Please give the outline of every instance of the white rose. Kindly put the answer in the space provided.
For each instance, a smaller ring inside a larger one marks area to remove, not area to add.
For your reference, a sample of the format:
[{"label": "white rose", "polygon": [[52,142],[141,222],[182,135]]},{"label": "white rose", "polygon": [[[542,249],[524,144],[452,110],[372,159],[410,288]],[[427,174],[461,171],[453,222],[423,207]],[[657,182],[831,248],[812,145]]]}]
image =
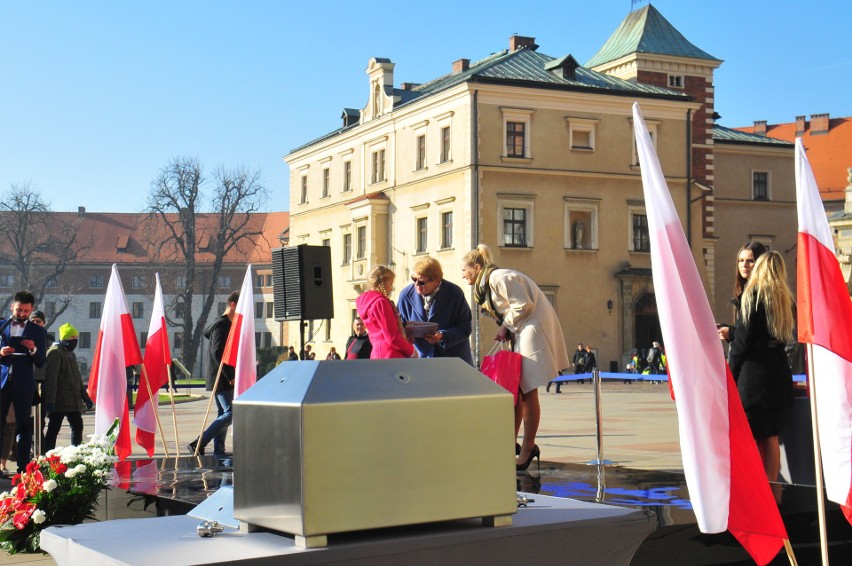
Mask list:
[{"label": "white rose", "polygon": [[50,492],[55,489],[58,485],[56,481],[52,479],[48,479],[48,480],[44,482],[42,488],[43,486],[44,491],[49,493]]},{"label": "white rose", "polygon": [[76,472],[78,473],[82,473],[86,471],[87,467],[83,464],[78,464],[75,468]]},{"label": "white rose", "polygon": [[46,519],[46,513],[40,509],[36,509],[31,516],[32,520],[35,524],[39,524],[43,523]]},{"label": "white rose", "polygon": [[69,478],[73,478],[77,473],[76,468],[69,468],[64,474],[65,477]]}]

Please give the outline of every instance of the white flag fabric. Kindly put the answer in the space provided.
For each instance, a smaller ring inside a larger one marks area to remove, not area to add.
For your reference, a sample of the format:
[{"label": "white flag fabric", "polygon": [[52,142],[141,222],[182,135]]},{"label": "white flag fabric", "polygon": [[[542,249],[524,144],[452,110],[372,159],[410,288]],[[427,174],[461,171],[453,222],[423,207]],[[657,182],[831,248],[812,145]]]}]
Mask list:
[{"label": "white flag fabric", "polygon": [[730,530],[758,564],[768,564],[782,548],[786,533],[768,483],[719,339],[712,311],[638,103],[633,104],[634,131],[644,191],[649,234],[653,280],[671,387],[677,407],[683,467],[695,515],[701,532],[714,533]]},{"label": "white flag fabric", "polygon": [[254,298],[252,280],[251,266],[249,263],[240,292],[240,296],[236,306],[236,311],[222,358],[222,362],[235,368],[234,398],[236,398],[256,382],[257,375],[255,343],[254,308]]},{"label": "white flag fabric", "polygon": [[151,319],[148,332],[143,362],[144,371],[140,377],[134,413],[134,422],[137,426],[136,437],[137,444],[146,449],[149,457],[154,455],[159,391],[168,381],[171,358],[168,337],[168,329],[165,317],[163,297],[159,274],[155,274],[156,284]]}]

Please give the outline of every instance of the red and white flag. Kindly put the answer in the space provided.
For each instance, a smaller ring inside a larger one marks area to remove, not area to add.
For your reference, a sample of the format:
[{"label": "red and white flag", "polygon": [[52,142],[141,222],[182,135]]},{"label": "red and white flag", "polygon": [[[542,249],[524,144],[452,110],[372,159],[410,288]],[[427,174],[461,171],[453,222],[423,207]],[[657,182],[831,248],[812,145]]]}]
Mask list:
[{"label": "red and white flag", "polygon": [[159,276],[157,272],[152,316],[149,327],[143,361],[145,370],[140,377],[134,412],[134,423],[137,427],[136,434],[136,443],[147,450],[149,457],[153,456],[155,449],[155,436],[157,424],[156,415],[158,407],[159,389],[168,383],[169,373],[168,369],[171,363],[171,357],[168,338],[168,330],[165,318],[162,292]]},{"label": "red and white flag", "polygon": [[648,222],[653,280],[662,335],[667,355],[668,372],[677,407],[683,467],[691,500],[700,531],[704,533],[716,533],[728,530],[738,539],[758,565],[768,564],[778,553],[787,535],[773,496],[718,336],[713,315],[705,291],[675,208],[638,103],[633,103],[634,131],[642,178]]},{"label": "red and white flag", "polygon": [[236,398],[256,382],[257,375],[255,345],[254,302],[251,266],[249,263],[236,307],[236,311],[222,357],[223,363],[235,368],[234,398]]},{"label": "red and white flag", "polygon": [[798,224],[797,269],[797,321],[799,342],[812,344],[813,380],[820,448],[827,498],[841,505],[848,520],[852,523],[852,302],[837,259],[832,236],[817,185],[800,137],[795,143],[795,166]]},{"label": "red and white flag", "polygon": [[110,278],[107,288],[101,320],[88,386],[88,393],[96,405],[95,418],[95,434],[105,435],[116,419],[120,419],[120,427],[115,446],[116,454],[120,460],[126,459],[132,452],[129,427],[126,368],[142,363],[141,353],[116,264],[113,264]]}]

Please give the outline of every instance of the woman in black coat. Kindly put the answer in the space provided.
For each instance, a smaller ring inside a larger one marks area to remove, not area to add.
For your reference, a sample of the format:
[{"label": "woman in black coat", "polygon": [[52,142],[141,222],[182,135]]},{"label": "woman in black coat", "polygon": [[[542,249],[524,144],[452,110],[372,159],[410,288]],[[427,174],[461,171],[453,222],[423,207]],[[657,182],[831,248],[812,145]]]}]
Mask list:
[{"label": "woman in black coat", "polygon": [[786,281],[787,274],[782,256],[777,251],[770,251],[760,256],[742,294],[740,312],[729,356],[730,367],[769,480],[776,481],[780,468],[780,451],[779,436],[789,415],[793,400],[793,388],[792,375],[785,352],[785,345],[793,339],[794,320],[792,295]]}]

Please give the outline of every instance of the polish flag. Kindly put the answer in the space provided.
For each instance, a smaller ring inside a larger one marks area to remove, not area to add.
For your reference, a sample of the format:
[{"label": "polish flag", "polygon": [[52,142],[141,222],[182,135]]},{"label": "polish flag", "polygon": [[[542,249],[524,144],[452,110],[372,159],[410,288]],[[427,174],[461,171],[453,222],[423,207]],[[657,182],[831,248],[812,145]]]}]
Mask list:
[{"label": "polish flag", "polygon": [[236,398],[255,383],[257,375],[255,346],[254,305],[251,266],[249,263],[240,292],[239,299],[236,306],[236,311],[222,357],[222,362],[235,368],[234,398]]},{"label": "polish flag", "polygon": [[101,320],[88,386],[88,393],[96,405],[95,418],[95,434],[105,435],[116,419],[120,420],[119,434],[115,446],[116,454],[120,460],[125,460],[132,452],[129,427],[126,368],[140,364],[142,359],[138,342],[116,264],[113,264],[110,278],[107,288]]},{"label": "polish flag", "polygon": [[143,362],[145,370],[140,377],[135,406],[134,417],[134,423],[136,427],[136,441],[138,445],[146,449],[149,457],[153,456],[155,448],[155,436],[157,424],[156,417],[159,396],[158,390],[168,383],[168,368],[171,363],[171,357],[168,338],[168,329],[166,323],[159,274],[156,273],[156,286],[151,319],[149,327]]},{"label": "polish flag", "polygon": [[773,496],[718,336],[713,315],[701,280],[671,197],[638,103],[633,104],[635,140],[639,157],[648,221],[653,280],[662,334],[667,354],[668,370],[677,408],[683,465],[691,500],[700,531],[704,533],[716,533],[729,530],[759,565],[767,564],[778,554],[787,535]]},{"label": "polish flag", "polygon": [[795,168],[798,222],[797,269],[797,307],[798,341],[812,344],[813,381],[819,439],[827,499],[840,504],[848,520],[852,523],[852,303],[835,252],[832,235],[815,179],[800,137],[795,143]]}]

